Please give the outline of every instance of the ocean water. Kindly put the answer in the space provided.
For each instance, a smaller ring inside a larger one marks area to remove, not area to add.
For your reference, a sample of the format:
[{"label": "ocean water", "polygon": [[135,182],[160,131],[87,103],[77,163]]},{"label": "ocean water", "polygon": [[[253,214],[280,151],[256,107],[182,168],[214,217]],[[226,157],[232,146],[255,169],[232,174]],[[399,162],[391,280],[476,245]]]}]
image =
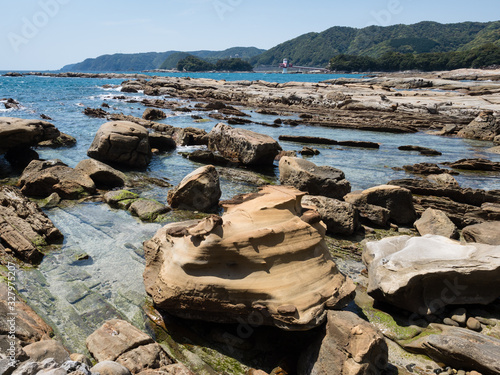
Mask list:
[{"label": "ocean water", "polygon": [[[69,347],[77,351],[85,351],[84,338],[110,317],[125,317],[139,326],[143,325],[142,304],[146,299],[142,279],[144,260],[141,253],[142,242],[154,234],[160,225],[141,223],[126,212],[114,210],[104,204],[88,203],[45,211],[66,236],[62,250],[48,254],[38,269],[19,271],[18,287],[31,305],[50,322]],[[395,134],[305,126],[272,128],[254,124],[242,126],[278,139],[281,134],[318,136],[341,140],[371,141],[381,143],[380,150],[316,145],[322,154],[309,159],[319,165],[329,165],[343,170],[354,191],[385,183],[393,179],[408,177],[404,172],[391,169],[413,163],[454,161],[464,158],[483,157],[500,162],[500,155],[490,154],[486,151],[493,143],[429,135],[425,133],[407,134]],[[141,93],[121,93],[118,88],[103,88],[103,85],[119,85],[124,80],[38,77],[34,76],[16,77],[0,77],[0,99],[13,98],[21,103],[21,109],[6,110],[0,102],[0,117],[39,118],[42,113],[53,118],[51,122],[64,132],[77,138],[77,146],[70,148],[37,150],[43,159],[57,158],[73,167],[80,161],[87,158],[86,153],[98,129],[106,120],[86,117],[83,113],[85,107],[98,108],[104,101],[112,107],[106,111],[141,117],[145,107],[139,103],[127,103],[112,97],[120,95],[139,100],[146,96]],[[199,147],[185,147],[169,153],[154,156],[149,168],[141,174],[145,176],[167,178],[174,186],[188,173],[200,166],[182,157],[178,152],[193,150]],[[335,77],[331,75],[315,74],[206,73],[178,73],[177,76],[203,77],[230,80],[264,80],[274,82],[299,81],[316,82]],[[195,126],[209,131],[218,121],[209,118],[207,112],[176,113],[166,110],[168,117],[162,122],[179,127]],[[463,187],[490,189],[500,189],[500,176],[472,173],[463,173],[456,177]],[[222,179],[223,199],[252,190],[252,185]],[[441,157],[428,157],[412,152],[399,151],[396,147],[408,144],[430,147],[443,152]],[[141,195],[166,202],[167,188],[152,187],[143,191]],[[256,121],[272,123],[276,117],[254,113],[251,108],[240,108]],[[284,150],[300,150],[302,145],[289,142],[279,142]],[[77,262],[75,256],[84,252],[91,256],[89,260]],[[277,181],[278,175],[277,165],[267,178]],[[207,121],[195,123],[191,115],[201,115]],[[195,102],[185,100],[183,105],[194,106]],[[166,75],[157,72],[150,75]]]}]

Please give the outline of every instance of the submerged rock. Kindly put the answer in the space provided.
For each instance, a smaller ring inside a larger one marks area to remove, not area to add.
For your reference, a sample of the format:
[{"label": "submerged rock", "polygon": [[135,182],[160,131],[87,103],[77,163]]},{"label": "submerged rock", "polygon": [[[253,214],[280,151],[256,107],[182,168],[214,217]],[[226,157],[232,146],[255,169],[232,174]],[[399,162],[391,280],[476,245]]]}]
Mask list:
[{"label": "submerged rock", "polygon": [[208,136],[209,141],[208,146],[211,151],[219,151],[224,157],[237,160],[245,165],[256,166],[271,166],[275,158],[281,150],[280,145],[270,136],[254,132],[246,129],[236,128],[220,123],[212,129]]},{"label": "submerged rock", "polygon": [[208,165],[197,169],[189,174],[182,180],[178,186],[168,192],[168,202],[171,207],[189,210],[207,211],[217,206],[221,195],[220,185],[218,172],[213,165]]},{"label": "submerged rock", "polygon": [[36,204],[25,197],[16,189],[11,187],[2,186],[0,189],[0,249],[2,253],[9,249],[19,258],[24,261],[32,263],[36,263],[42,259],[43,255],[37,247],[61,240],[63,236],[59,230],[55,227],[51,221],[41,210]]},{"label": "submerged rock", "polygon": [[160,109],[154,108],[147,108],[144,112],[142,116],[143,119],[152,121],[164,119],[166,118],[166,114],[162,111]]},{"label": "submerged rock", "polygon": [[436,313],[448,305],[479,304],[488,304],[500,297],[500,289],[490,287],[500,282],[500,247],[481,244],[462,245],[457,242],[441,236],[427,235],[423,237],[415,237],[403,236],[386,238],[377,242],[368,242],[363,253],[363,260],[367,267],[369,280],[368,292],[373,298],[422,315]]},{"label": "submerged rock", "polygon": [[105,162],[115,163],[125,165],[134,168],[143,168],[147,166],[151,159],[151,153],[148,136],[148,131],[142,126],[132,122],[126,121],[114,121],[103,124],[99,129],[87,153],[89,157]]},{"label": "submerged rock", "polygon": [[151,295],[156,306],[178,316],[211,321],[232,323],[245,318],[258,319],[259,324],[274,325],[286,330],[300,330],[309,329],[322,323],[326,317],[326,308],[339,308],[352,298],[354,284],[340,273],[331,258],[323,238],[325,229],[319,218],[300,217],[302,210],[300,201],[303,194],[294,188],[279,186],[266,186],[258,193],[239,196],[230,201],[222,202],[226,213],[221,217],[213,215],[203,220],[170,224],[160,229],[152,239],[144,243],[146,262],[144,281],[147,293]]},{"label": "submerged rock", "polygon": [[279,163],[280,179],[281,185],[289,185],[312,195],[319,195],[336,199],[342,199],[342,197],[351,191],[350,183],[345,179],[345,175],[341,170],[328,166],[319,166],[309,161],[303,159],[292,157],[282,157]]}]

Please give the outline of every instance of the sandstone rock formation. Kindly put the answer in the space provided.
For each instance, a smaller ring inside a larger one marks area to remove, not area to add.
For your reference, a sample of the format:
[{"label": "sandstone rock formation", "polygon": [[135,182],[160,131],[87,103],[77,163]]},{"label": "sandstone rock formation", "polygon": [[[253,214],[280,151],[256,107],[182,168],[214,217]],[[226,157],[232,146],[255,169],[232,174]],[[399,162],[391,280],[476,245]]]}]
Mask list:
[{"label": "sandstone rock formation", "polygon": [[500,246],[500,221],[492,221],[468,226],[463,229],[462,234],[464,238],[467,242],[474,242]]},{"label": "sandstone rock formation", "polygon": [[452,367],[471,371],[470,374],[479,372],[485,375],[495,375],[500,373],[500,340],[494,337],[481,334],[462,328],[449,326],[438,324],[432,324],[428,327],[435,332],[432,334],[425,335],[404,345],[406,350],[416,353],[425,354],[436,361]]},{"label": "sandstone rock formation", "polygon": [[171,207],[176,208],[190,210],[206,211],[212,209],[217,206],[221,195],[220,183],[218,173],[213,165],[208,165],[199,168],[189,174],[173,189],[168,192],[168,202]]},{"label": "sandstone rock formation", "polygon": [[346,195],[344,198],[347,202],[351,203],[356,207],[362,207],[368,205],[373,205],[382,207],[388,209],[390,213],[390,219],[394,221],[397,224],[413,224],[416,218],[416,213],[413,205],[411,192],[407,189],[392,185],[380,185],[361,191],[356,191]]},{"label": "sandstone rock formation", "polygon": [[89,157],[105,162],[120,164],[135,168],[143,168],[147,166],[151,159],[151,152],[148,137],[148,131],[143,127],[135,123],[124,121],[114,121],[103,124],[99,129],[87,153]]},{"label": "sandstone rock formation", "polygon": [[251,131],[246,129],[234,128],[219,122],[208,135],[209,141],[208,145],[209,149],[220,153],[227,158],[236,160],[245,165],[256,166],[269,166],[273,164],[274,159],[281,149],[278,143],[274,139],[269,136]]},{"label": "sandstone rock formation", "polygon": [[350,299],[355,286],[350,279],[346,279],[337,269],[330,256],[323,238],[325,229],[317,214],[306,214],[301,218],[301,192],[293,188],[280,186],[266,186],[257,193],[239,196],[222,204],[226,213],[221,217],[213,215],[203,220],[169,224],[159,230],[153,238],[144,244],[146,263],[144,274],[144,283],[156,306],[178,316],[220,322],[236,322],[240,318],[256,318],[261,324],[274,325],[287,330],[305,330],[321,324],[326,319],[326,309],[337,309]]},{"label": "sandstone rock formation", "polygon": [[292,157],[282,157],[279,163],[280,179],[281,185],[289,185],[312,195],[319,195],[336,199],[342,199],[342,197],[351,191],[350,183],[345,179],[345,175],[341,170],[328,166],[318,166],[311,162],[303,159]]},{"label": "sandstone rock formation", "polygon": [[420,219],[415,222],[415,226],[422,237],[427,234],[431,234],[443,236],[449,238],[457,239],[459,235],[456,226],[448,217],[443,211],[430,208],[428,208],[422,215]]},{"label": "sandstone rock formation", "polygon": [[326,328],[326,335],[304,351],[299,361],[298,375],[363,374],[383,374],[388,362],[388,348],[382,333],[370,324],[351,312],[345,311],[329,311]]},{"label": "sandstone rock formation", "polygon": [[492,141],[496,136],[500,134],[500,121],[497,120],[492,111],[483,111],[471,123],[458,132],[458,136],[466,138],[484,140],[488,141]]},{"label": "sandstone rock formation", "polygon": [[59,130],[52,124],[48,122],[36,119],[30,120],[7,117],[0,117],[0,154],[2,154],[13,148],[24,147],[28,148],[36,145],[40,142],[57,138],[60,134]]},{"label": "sandstone rock formation", "polygon": [[124,320],[113,319],[107,321],[87,338],[86,343],[88,350],[99,362],[92,370],[99,370],[105,367],[116,367],[121,366],[132,374],[138,374],[144,371],[158,371],[159,373],[176,374],[192,374],[182,365],[174,362],[158,343],[155,342],[151,337]]},{"label": "sandstone rock formation", "polygon": [[97,188],[112,189],[110,188],[120,187],[124,185],[127,178],[124,173],[113,168],[108,165],[97,160],[91,159],[81,160],[76,166],[74,170],[78,170],[89,176],[94,182]]},{"label": "sandstone rock formation", "polygon": [[62,234],[36,204],[25,197],[15,188],[4,186],[0,186],[0,253],[11,252],[17,257],[24,261],[32,263],[36,263],[42,259],[43,255],[37,247],[38,246],[54,243],[62,239]]},{"label": "sandstone rock formation", "polygon": [[77,199],[95,193],[96,187],[93,180],[88,175],[81,171],[69,167],[58,159],[45,161],[33,160],[26,168],[23,173],[18,182],[22,192],[27,196],[40,197],[45,198],[55,192],[63,199]]},{"label": "sandstone rock formation", "polygon": [[166,118],[166,114],[162,111],[160,109],[154,108],[147,108],[144,112],[142,116],[143,119],[152,121],[159,120]]},{"label": "sandstone rock formation", "polygon": [[306,195],[302,200],[302,206],[310,206],[317,210],[321,217],[321,220],[327,225],[327,232],[332,234],[349,235],[353,234],[359,228],[359,214],[352,204],[335,199],[319,196],[310,196]]},{"label": "sandstone rock formation", "polygon": [[368,242],[363,253],[363,260],[367,267],[369,280],[368,292],[373,298],[422,315],[435,313],[447,305],[478,304],[489,304],[500,296],[500,290],[490,287],[499,283],[500,255],[500,247],[481,244],[462,245],[457,242],[441,236],[427,235],[423,237],[398,236],[386,238],[377,242]]}]

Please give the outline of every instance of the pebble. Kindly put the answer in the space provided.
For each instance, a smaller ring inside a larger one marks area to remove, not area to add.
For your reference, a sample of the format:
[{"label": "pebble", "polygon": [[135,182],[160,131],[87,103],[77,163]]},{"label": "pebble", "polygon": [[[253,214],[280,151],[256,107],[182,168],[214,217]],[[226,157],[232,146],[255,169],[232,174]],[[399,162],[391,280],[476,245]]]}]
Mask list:
[{"label": "pebble", "polygon": [[469,375],[482,375],[482,374],[476,371],[472,371],[467,374]]},{"label": "pebble", "polygon": [[472,317],[470,317],[467,321],[466,325],[470,330],[479,331],[481,330],[481,323],[476,319]]},{"label": "pebble", "polygon": [[454,310],[452,314],[451,319],[452,319],[460,324],[465,325],[466,321],[466,312],[465,308],[459,308],[455,310]]},{"label": "pebble", "polygon": [[449,318],[445,318],[443,321],[444,324],[447,325],[452,326],[459,327],[459,323],[454,320],[453,320]]},{"label": "pebble", "polygon": [[483,317],[476,317],[477,320],[481,323],[485,325],[491,326],[495,326],[496,325],[496,321],[492,319],[488,319]]},{"label": "pebble", "polygon": [[466,375],[466,372],[463,370],[459,370],[457,373],[457,375]]}]

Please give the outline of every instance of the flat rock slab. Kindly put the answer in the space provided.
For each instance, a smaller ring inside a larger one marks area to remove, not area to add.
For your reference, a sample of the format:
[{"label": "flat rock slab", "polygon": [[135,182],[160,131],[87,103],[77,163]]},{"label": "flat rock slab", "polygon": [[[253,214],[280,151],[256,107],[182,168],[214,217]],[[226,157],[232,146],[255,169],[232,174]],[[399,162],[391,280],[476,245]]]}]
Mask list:
[{"label": "flat rock slab", "polygon": [[500,340],[496,338],[484,335],[467,329],[437,324],[431,324],[428,328],[437,332],[434,334],[426,335],[403,345],[406,350],[427,355],[436,361],[443,363],[454,368],[472,371],[478,371],[484,375],[496,375],[500,373]]},{"label": "flat rock slab", "polygon": [[500,247],[482,244],[461,245],[460,243],[441,236],[426,235],[422,237],[413,237],[407,236],[391,237],[375,242],[368,242],[363,253],[363,260],[367,267],[369,280],[368,292],[373,298],[422,315],[437,313],[446,305],[489,304],[500,296],[500,289],[491,287],[500,283]]},{"label": "flat rock slab", "polygon": [[490,221],[492,222],[487,222],[473,225],[465,227],[462,232],[463,236],[467,242],[474,242],[500,246],[500,221]]}]

